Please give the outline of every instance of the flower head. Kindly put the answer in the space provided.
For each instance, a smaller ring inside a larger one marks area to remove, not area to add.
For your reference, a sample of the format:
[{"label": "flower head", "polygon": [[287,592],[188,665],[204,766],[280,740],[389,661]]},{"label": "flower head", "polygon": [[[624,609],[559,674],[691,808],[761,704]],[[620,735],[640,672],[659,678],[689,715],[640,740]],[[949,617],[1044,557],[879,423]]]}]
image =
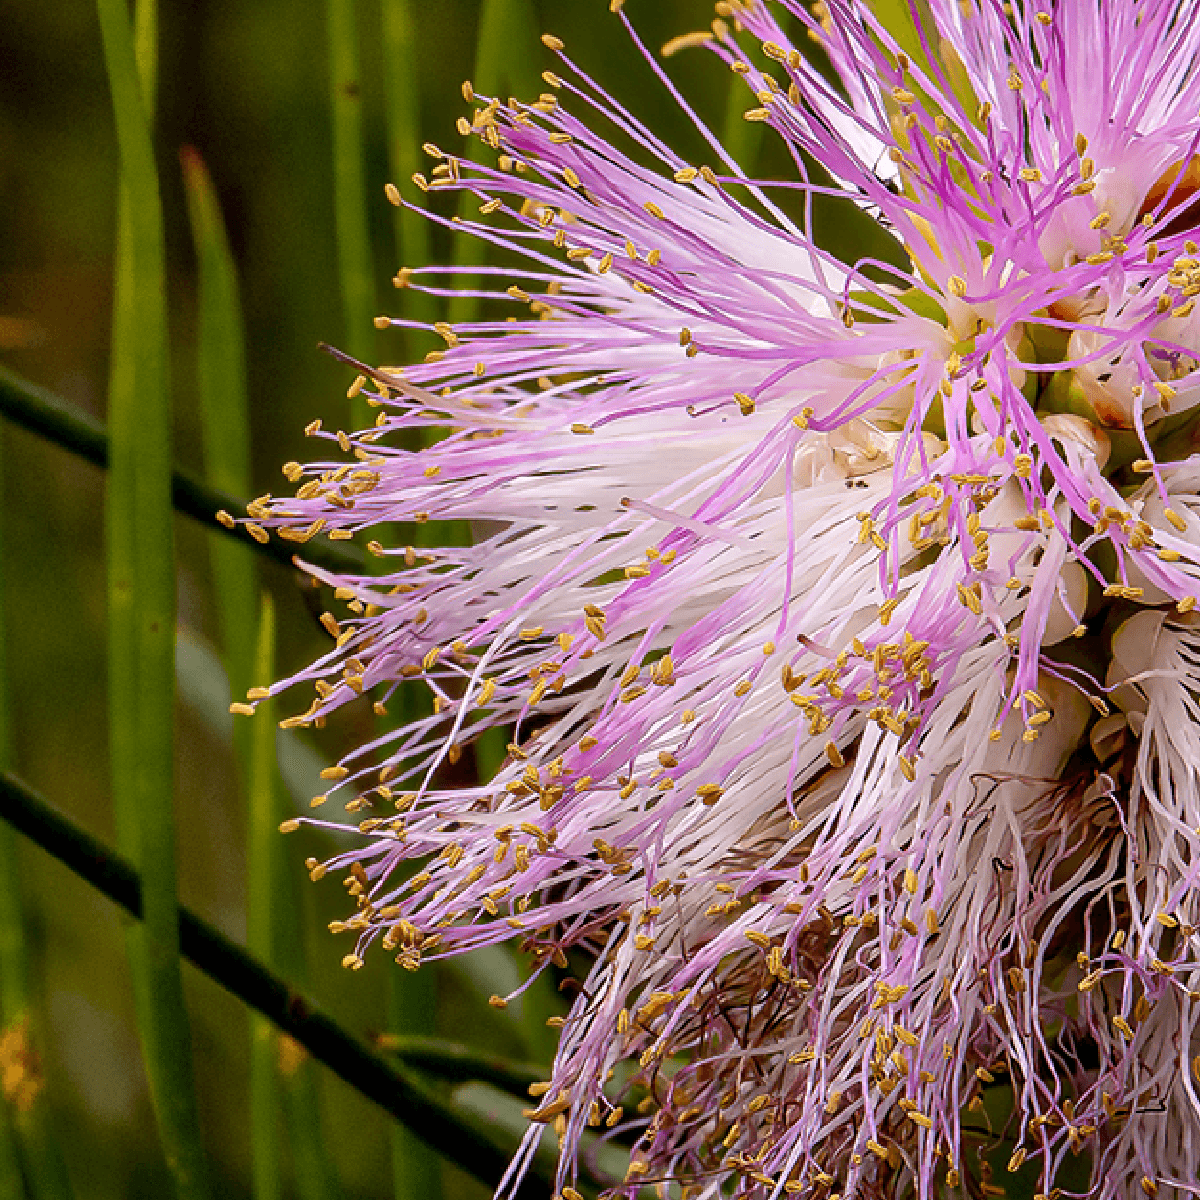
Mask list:
[{"label": "flower head", "polygon": [[[491,269],[483,298],[519,306],[519,316],[437,327],[448,345],[410,368],[360,368],[377,427],[337,439],[342,457],[287,469],[300,492],[255,514],[294,541],[438,519],[476,522],[474,546],[412,549],[370,542],[381,572],[352,578],[311,569],[352,611],[325,621],[337,644],[296,679],[316,686],[309,722],[368,692],[381,704],[408,678],[432,690],[434,713],[358,749],[328,773],[364,838],[313,872],[350,871],[357,964],[376,941],[405,965],[518,938],[540,972],[575,949],[589,965],[511,1183],[550,1123],[561,1138],[560,1191],[596,1136],[633,1144],[623,1192],[663,1180],[697,1195],[934,1196],[980,1177],[978,1113],[992,1085],[1011,1087],[1012,1113],[994,1131],[1049,1193],[1076,1152],[1091,1156],[1091,1196],[1192,1194],[1200,1116],[1196,1087],[1200,829],[1200,499],[1196,431],[1200,212],[1200,29],[1181,0],[928,0],[904,32],[892,31],[863,0],[824,0],[811,14],[795,0],[724,2],[705,42],[757,95],[748,118],[769,123],[794,154],[796,179],[770,186],[749,181],[709,134],[710,163],[686,163],[568,59],[532,103],[476,97],[465,125],[487,148],[474,163],[441,154],[425,187],[470,193],[484,215],[467,228],[524,259],[523,269]],[[811,236],[814,198],[848,198],[896,239],[896,261],[842,262]],[[449,787],[438,769],[496,726],[515,729],[505,765],[485,784]],[[404,270],[396,283],[446,296],[445,267]],[[407,431],[450,428],[421,452],[404,449]],[[811,65],[814,41],[837,78]]]}]

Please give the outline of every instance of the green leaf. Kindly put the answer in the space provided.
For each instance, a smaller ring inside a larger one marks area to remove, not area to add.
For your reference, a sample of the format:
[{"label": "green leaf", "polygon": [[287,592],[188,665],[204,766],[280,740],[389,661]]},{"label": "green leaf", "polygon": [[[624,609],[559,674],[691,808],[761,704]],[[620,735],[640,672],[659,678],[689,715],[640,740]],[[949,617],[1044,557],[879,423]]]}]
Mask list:
[{"label": "green leaf", "polygon": [[114,803],[119,841],[143,871],[144,922],[128,932],[141,1042],[163,1148],[179,1197],[189,1200],[208,1197],[207,1166],[200,1140],[188,1025],[180,966],[173,807],[174,591],[171,418],[168,387],[164,249],[161,203],[152,143],[149,101],[153,93],[153,14],[139,4],[137,49],[125,0],[97,0],[122,169],[110,387],[111,456],[106,514],[109,615],[109,720]]}]

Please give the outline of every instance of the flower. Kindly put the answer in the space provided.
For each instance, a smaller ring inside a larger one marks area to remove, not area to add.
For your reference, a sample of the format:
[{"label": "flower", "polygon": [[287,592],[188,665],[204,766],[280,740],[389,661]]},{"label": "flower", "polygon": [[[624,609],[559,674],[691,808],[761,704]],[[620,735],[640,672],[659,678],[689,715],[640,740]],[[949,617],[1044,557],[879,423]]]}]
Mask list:
[{"label": "flower", "polygon": [[[598,1138],[633,1146],[621,1192],[670,1181],[686,1196],[928,1196],[991,1187],[979,1150],[999,1143],[1048,1195],[1086,1151],[1092,1197],[1196,1194],[1200,812],[1200,459],[1197,447],[1200,139],[1200,29],[1181,0],[929,0],[895,31],[863,0],[721,2],[712,29],[669,47],[704,43],[750,85],[754,109],[794,154],[798,178],[775,186],[749,181],[709,133],[710,164],[686,163],[568,59],[533,103],[475,97],[461,127],[487,145],[478,163],[443,155],[422,187],[469,193],[486,217],[465,226],[526,263],[489,271],[485,299],[527,307],[529,316],[436,326],[447,347],[404,369],[359,367],[377,427],[335,440],[344,458],[284,468],[298,495],[259,503],[253,516],[288,538],[368,536],[397,522],[474,521],[475,545],[417,549],[370,541],[381,572],[348,577],[309,567],[352,611],[323,619],[336,645],[297,677],[318,692],[301,725],[370,693],[379,707],[408,678],[428,685],[435,711],[359,748],[326,774],[364,837],[311,872],[348,871],[357,967],[376,941],[406,965],[518,938],[539,972],[574,957],[588,967],[506,1190],[517,1183],[548,1124],[558,1133],[563,1196]],[[895,239],[896,259],[843,262],[811,236],[814,203],[831,195],[865,210]],[[492,780],[452,787],[441,770],[486,729],[514,728],[508,758]],[[403,270],[396,283],[446,296],[445,267]],[[417,452],[403,435],[449,426],[446,437]],[[1010,1115],[984,1098],[1011,1094]]]}]

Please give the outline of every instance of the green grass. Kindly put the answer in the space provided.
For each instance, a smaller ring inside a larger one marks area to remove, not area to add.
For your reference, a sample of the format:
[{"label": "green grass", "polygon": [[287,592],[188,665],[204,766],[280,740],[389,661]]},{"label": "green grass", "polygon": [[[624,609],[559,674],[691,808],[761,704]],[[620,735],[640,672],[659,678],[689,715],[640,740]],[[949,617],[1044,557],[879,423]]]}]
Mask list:
[{"label": "green grass", "polygon": [[144,919],[128,935],[142,1048],[164,1153],[181,1200],[204,1200],[209,1194],[206,1159],[200,1141],[189,1026],[180,969],[173,801],[175,574],[173,543],[171,412],[168,384],[163,223],[149,107],[154,91],[153,13],[139,4],[138,45],[123,0],[97,0],[121,163],[117,277],[114,307],[109,404],[111,439],[107,505],[109,628],[109,711],[112,790],[119,840],[143,873]]}]

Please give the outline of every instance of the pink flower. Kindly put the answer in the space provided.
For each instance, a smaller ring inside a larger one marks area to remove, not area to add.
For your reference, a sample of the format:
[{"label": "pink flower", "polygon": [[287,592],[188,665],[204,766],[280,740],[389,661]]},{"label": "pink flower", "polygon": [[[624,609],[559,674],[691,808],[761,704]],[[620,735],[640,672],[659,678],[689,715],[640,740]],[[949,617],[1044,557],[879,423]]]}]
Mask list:
[{"label": "pink flower", "polygon": [[[768,122],[795,154],[797,179],[774,186],[748,182],[709,134],[710,164],[687,164],[569,61],[530,105],[473,97],[471,128],[490,149],[477,164],[439,154],[428,188],[469,191],[481,202],[476,234],[525,258],[522,271],[492,269],[488,301],[510,299],[518,318],[439,327],[448,348],[409,368],[362,369],[378,426],[347,438],[333,460],[287,468],[299,495],[265,502],[256,515],[294,540],[430,519],[476,521],[477,544],[425,551],[370,542],[384,573],[350,579],[309,568],[351,607],[328,654],[297,677],[318,690],[305,724],[368,692],[382,702],[408,677],[433,691],[435,714],[358,749],[333,771],[337,798],[366,813],[359,847],[313,869],[353,872],[355,965],[377,940],[404,965],[519,938],[540,972],[575,947],[591,962],[508,1190],[550,1123],[560,1136],[560,1191],[596,1138],[635,1137],[624,1191],[671,1180],[693,1195],[936,1196],[978,1177],[982,1095],[994,1082],[1012,1086],[1013,1112],[998,1132],[1049,1194],[1065,1161],[1088,1152],[1094,1197],[1196,1194],[1200,1109],[1196,1083],[1200,840],[1200,458],[1192,458],[1200,344],[1196,193],[1200,185],[1200,26],[1180,0],[930,0],[903,44],[863,0],[825,0],[814,18],[794,0],[716,6],[762,43],[771,74],[748,63],[723,20],[705,40],[758,95],[748,118]],[[806,234],[813,197],[848,196],[894,234],[909,264],[842,263]],[[493,726],[516,727],[510,759],[487,784],[446,788],[437,770]],[[786,8],[830,57],[841,85],[828,83],[777,23]],[[405,270],[397,282],[447,296],[444,267]],[[419,454],[399,448],[404,431],[450,426],[452,433]],[[429,859],[406,884],[395,869],[409,859]],[[800,151],[819,162],[834,182],[812,179]]]}]

